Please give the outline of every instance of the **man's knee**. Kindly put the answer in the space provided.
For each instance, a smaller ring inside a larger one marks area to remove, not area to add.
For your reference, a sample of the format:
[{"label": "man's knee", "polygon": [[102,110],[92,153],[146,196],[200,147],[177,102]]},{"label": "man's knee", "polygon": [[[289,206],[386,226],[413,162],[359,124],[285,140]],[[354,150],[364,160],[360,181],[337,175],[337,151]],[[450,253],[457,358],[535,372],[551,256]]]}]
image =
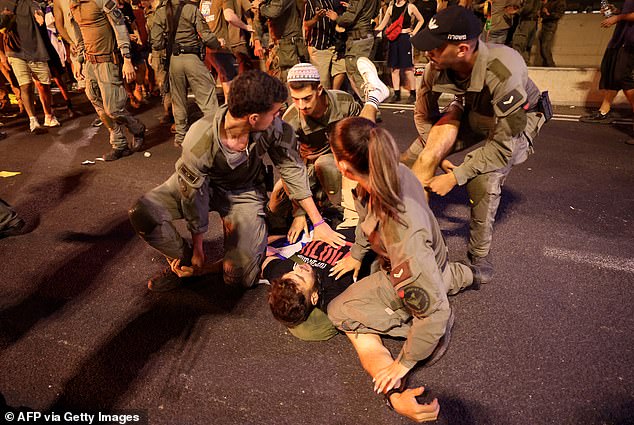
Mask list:
[{"label": "man's knee", "polygon": [[339,172],[333,159],[322,156],[315,161],[315,172],[322,188],[330,195],[333,195],[341,191],[342,179],[341,173]]},{"label": "man's knee", "polygon": [[246,258],[239,259],[231,258],[225,258],[223,265],[223,274],[224,282],[229,285],[250,288],[254,286],[258,283],[260,271],[260,255],[256,255],[251,261],[246,261]]},{"label": "man's knee", "polygon": [[132,206],[128,212],[130,221],[137,234],[144,236],[152,233],[156,227],[160,224],[160,220],[159,216],[156,212],[156,210],[148,200],[142,197]]},{"label": "man's knee", "polygon": [[492,173],[481,174],[472,179],[468,182],[466,187],[472,207],[481,203],[482,201],[487,199],[492,200],[499,198],[501,194],[503,175],[496,172],[490,172]]}]

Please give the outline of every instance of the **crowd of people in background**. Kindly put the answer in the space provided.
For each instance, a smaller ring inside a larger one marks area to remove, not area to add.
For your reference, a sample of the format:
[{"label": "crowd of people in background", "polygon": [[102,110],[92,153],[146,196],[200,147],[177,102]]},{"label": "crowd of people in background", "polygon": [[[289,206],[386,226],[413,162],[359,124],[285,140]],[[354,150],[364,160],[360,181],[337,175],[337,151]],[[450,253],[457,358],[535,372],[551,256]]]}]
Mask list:
[{"label": "crowd of people in background", "polygon": [[[289,1],[205,0],[185,7],[191,16],[182,16],[181,23],[193,18],[196,25],[206,24],[207,41],[213,36],[224,44],[206,44],[198,54],[206,68],[211,71],[222,87],[222,94],[226,99],[231,81],[239,73],[259,67],[262,60],[268,72],[285,80],[286,71],[296,63],[309,61],[319,68],[324,88],[344,89],[361,98],[361,80],[353,65],[356,58],[367,57],[386,63],[394,93],[388,101],[413,103],[415,98],[414,51],[409,39],[426,26],[437,10],[456,3],[473,10],[482,21],[484,41],[507,44],[518,50],[529,64],[531,50],[537,39],[540,46],[536,64],[555,66],[552,55],[552,44],[557,25],[566,10],[565,0],[438,1],[434,0],[371,0],[364,2],[332,0],[297,0],[292,8]],[[70,117],[76,115],[68,92],[71,87],[82,90],[86,87],[81,61],[86,58],[80,53],[81,31],[71,9],[86,8],[82,1],[66,0],[45,1],[31,0],[4,0],[0,8],[4,10],[0,24],[2,39],[0,57],[0,106],[9,105],[12,99],[29,118],[29,130],[37,135],[61,124],[52,111],[51,83],[58,88]],[[124,82],[127,106],[133,111],[159,96],[165,109],[160,123],[170,125],[178,146],[181,142],[187,125],[183,116],[183,79],[171,91],[165,90],[166,64],[173,62],[166,56],[167,32],[165,13],[170,7],[175,12],[179,2],[159,0],[120,0],[115,3],[128,39],[130,59],[135,71],[134,79]],[[33,90],[35,86],[44,116],[42,124],[36,116]],[[196,83],[191,71],[187,86],[196,94]],[[174,93],[177,99],[176,121],[172,107]],[[113,46],[112,54],[122,56],[120,46]],[[193,61],[185,56],[175,62]],[[401,99],[401,87],[409,92]],[[198,107],[210,107],[201,99]],[[387,30],[391,29],[395,36],[391,40]],[[536,32],[541,21],[541,32]]]}]

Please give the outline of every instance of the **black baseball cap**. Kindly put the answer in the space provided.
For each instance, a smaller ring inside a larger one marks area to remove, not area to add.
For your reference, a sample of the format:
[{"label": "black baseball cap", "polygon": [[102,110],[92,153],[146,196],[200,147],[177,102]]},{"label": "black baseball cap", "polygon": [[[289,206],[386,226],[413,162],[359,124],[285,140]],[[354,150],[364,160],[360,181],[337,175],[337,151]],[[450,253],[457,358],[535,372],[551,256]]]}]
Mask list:
[{"label": "black baseball cap", "polygon": [[423,51],[430,51],[439,47],[448,42],[457,42],[469,40],[476,38],[480,35],[482,24],[472,11],[461,6],[454,5],[446,8],[440,11],[430,19],[427,27],[411,38],[412,45],[417,49]]}]

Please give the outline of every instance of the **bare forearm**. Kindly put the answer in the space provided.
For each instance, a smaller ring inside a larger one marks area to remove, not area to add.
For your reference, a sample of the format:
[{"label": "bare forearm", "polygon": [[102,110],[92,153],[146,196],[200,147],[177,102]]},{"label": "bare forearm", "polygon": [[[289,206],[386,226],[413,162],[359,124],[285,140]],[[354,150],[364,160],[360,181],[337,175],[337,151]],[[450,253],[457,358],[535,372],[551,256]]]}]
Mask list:
[{"label": "bare forearm", "polygon": [[312,197],[308,197],[297,202],[300,206],[306,213],[310,219],[313,224],[317,223],[323,219],[317,208]]}]

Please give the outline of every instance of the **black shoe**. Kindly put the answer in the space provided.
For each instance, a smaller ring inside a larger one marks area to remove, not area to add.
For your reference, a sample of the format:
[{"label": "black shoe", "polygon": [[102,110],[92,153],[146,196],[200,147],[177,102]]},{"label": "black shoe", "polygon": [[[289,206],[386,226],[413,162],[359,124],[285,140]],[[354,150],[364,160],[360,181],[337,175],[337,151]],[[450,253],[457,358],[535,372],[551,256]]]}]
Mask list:
[{"label": "black shoe", "polygon": [[432,354],[428,357],[424,363],[424,367],[429,367],[436,363],[446,352],[449,346],[450,341],[451,337],[451,333],[455,320],[453,310],[450,310],[450,315],[446,325],[445,331],[444,335],[440,339]]},{"label": "black shoe", "polygon": [[0,239],[7,237],[21,235],[26,223],[20,218],[16,217],[10,222],[9,226],[2,230],[0,230]]},{"label": "black shoe", "polygon": [[130,150],[133,152],[138,152],[142,150],[143,148],[145,134],[146,128],[144,125],[143,128],[138,134],[133,135],[132,145],[131,143]]},{"label": "black shoe", "polygon": [[167,292],[182,287],[184,279],[179,277],[173,272],[169,266],[167,268],[151,278],[148,282],[148,290],[155,292]]},{"label": "black shoe", "polygon": [[472,271],[473,275],[473,280],[472,284],[470,288],[475,290],[479,290],[480,285],[489,283],[493,276],[494,271],[492,263],[488,260],[488,256],[486,257],[476,257],[470,253],[468,254],[469,262],[469,266]]},{"label": "black shoe", "polygon": [[401,95],[396,93],[386,102],[389,103],[396,103],[401,102]]},{"label": "black shoe", "polygon": [[591,123],[610,124],[617,119],[614,116],[611,111],[603,115],[600,111],[596,111],[595,113],[590,115],[584,116],[579,119],[580,122]]},{"label": "black shoe", "polygon": [[414,104],[416,101],[416,95],[411,93],[407,100],[407,103],[410,104]]},{"label": "black shoe", "polygon": [[102,157],[104,161],[114,161],[119,159],[130,155],[133,153],[128,147],[121,149],[113,149],[109,152],[103,155],[103,157]]}]

